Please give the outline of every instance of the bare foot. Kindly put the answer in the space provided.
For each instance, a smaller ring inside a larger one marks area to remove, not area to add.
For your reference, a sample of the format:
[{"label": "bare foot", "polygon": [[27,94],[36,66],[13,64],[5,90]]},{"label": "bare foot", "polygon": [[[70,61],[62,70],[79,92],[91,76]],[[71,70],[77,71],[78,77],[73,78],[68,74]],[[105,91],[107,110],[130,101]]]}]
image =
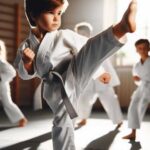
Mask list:
[{"label": "bare foot", "polygon": [[131,32],[129,33],[135,32],[136,28],[136,23],[135,18],[136,20],[137,5],[137,0],[132,0],[128,7],[128,8],[124,14],[121,21],[115,26],[114,27],[113,31],[115,35],[119,38],[120,38],[125,34],[129,32]]},{"label": "bare foot", "polygon": [[19,122],[18,126],[20,127],[24,127],[27,123],[28,122],[26,118],[23,118],[19,120]]},{"label": "bare foot", "polygon": [[88,120],[84,119],[82,120],[77,124],[79,128],[80,127],[86,125],[87,121]]},{"label": "bare foot", "polygon": [[131,33],[135,31],[136,29],[136,24],[135,20],[137,9],[137,1],[136,0],[132,0],[132,1],[129,6],[122,19],[122,21],[121,21],[124,28],[126,32],[131,32]]},{"label": "bare foot", "polygon": [[136,136],[134,133],[132,133],[126,136],[122,137],[123,139],[134,140],[135,140]]},{"label": "bare foot", "polygon": [[116,126],[116,129],[119,129],[122,125],[123,123],[122,122],[120,123]]}]

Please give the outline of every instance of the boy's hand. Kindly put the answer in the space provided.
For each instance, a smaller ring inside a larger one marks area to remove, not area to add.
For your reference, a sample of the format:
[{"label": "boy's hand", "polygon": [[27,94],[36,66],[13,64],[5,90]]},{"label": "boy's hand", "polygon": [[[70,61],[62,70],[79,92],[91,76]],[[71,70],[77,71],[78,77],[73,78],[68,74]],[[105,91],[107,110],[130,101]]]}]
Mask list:
[{"label": "boy's hand", "polygon": [[29,48],[27,48],[23,50],[23,59],[24,63],[32,63],[35,57],[35,53]]},{"label": "boy's hand", "polygon": [[98,79],[99,79],[99,81],[105,84],[108,84],[109,83],[111,79],[111,75],[108,73],[102,73],[104,74],[100,75]]},{"label": "boy's hand", "polygon": [[141,80],[140,77],[136,76],[133,76],[133,80],[136,81],[140,81]]}]

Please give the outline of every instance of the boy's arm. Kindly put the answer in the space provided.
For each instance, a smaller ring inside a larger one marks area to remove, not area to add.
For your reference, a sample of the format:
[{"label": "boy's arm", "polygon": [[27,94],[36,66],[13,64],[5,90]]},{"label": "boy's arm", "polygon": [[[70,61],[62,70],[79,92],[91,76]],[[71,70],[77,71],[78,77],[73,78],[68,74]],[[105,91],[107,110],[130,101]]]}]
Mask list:
[{"label": "boy's arm", "polygon": [[[28,80],[33,78],[37,76],[36,70],[34,68],[34,64],[33,62],[30,64],[27,59],[27,62],[25,57],[25,59],[23,58],[24,56],[24,50],[28,48],[29,46],[27,42],[26,41],[22,43],[19,48],[17,54],[14,64],[15,68],[16,68],[19,75],[23,80]],[[23,62],[26,61],[26,63]]]},{"label": "boy's arm", "polygon": [[120,80],[116,71],[113,65],[110,60],[111,59],[108,59],[104,61],[101,65],[105,68],[105,72],[109,72],[111,75],[111,81],[109,83],[110,86],[114,87],[120,85]]},{"label": "boy's arm", "polygon": [[30,75],[34,74],[34,67],[33,62],[31,62],[25,63],[24,61],[24,66],[25,68]]},{"label": "boy's arm", "polygon": [[0,71],[1,69],[0,74],[1,74],[0,77],[2,82],[8,82],[12,81],[12,79],[16,76],[16,72],[14,68],[12,67],[13,66],[8,63],[8,62],[4,61],[6,62],[1,62],[1,66],[0,64],[1,68]]},{"label": "boy's arm", "polygon": [[133,66],[132,73],[132,77],[134,82],[138,87],[141,83],[141,78],[139,77],[138,68],[138,63],[137,63]]},{"label": "boy's arm", "polygon": [[33,62],[35,57],[35,53],[29,48],[27,48],[23,50],[23,58],[24,66],[28,73],[31,75],[34,73],[34,63]]}]

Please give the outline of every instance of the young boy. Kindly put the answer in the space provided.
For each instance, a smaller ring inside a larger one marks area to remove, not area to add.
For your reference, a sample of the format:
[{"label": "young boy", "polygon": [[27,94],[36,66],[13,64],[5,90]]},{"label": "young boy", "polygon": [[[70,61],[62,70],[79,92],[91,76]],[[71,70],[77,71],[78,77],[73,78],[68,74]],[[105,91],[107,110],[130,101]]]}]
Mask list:
[{"label": "young boy", "polygon": [[86,120],[89,118],[92,108],[92,107],[98,97],[109,118],[112,120],[113,124],[117,124],[116,128],[118,129],[121,126],[123,118],[119,103],[117,97],[113,88],[114,87],[118,85],[119,85],[119,79],[117,78],[117,74],[113,71],[115,71],[112,66],[108,60],[107,61],[105,60],[101,65],[101,67],[99,67],[104,69],[104,72],[99,73],[98,77],[91,79],[84,91],[81,95],[79,100],[78,101],[78,109],[79,117],[82,119],[78,124],[79,127],[84,125],[86,124]]},{"label": "young boy", "polygon": [[23,114],[15,103],[13,103],[11,96],[9,81],[10,83],[15,76],[16,76],[16,72],[14,68],[7,62],[6,57],[6,50],[4,42],[0,40],[0,103],[1,101],[3,108],[4,106],[4,111],[5,111],[9,119],[12,123],[17,123],[19,127],[23,127],[27,124],[27,120]]},{"label": "young boy", "polygon": [[133,71],[133,79],[135,82],[139,82],[140,80],[140,83],[136,90],[134,92],[131,98],[131,100],[128,111],[128,127],[132,129],[131,133],[128,135],[123,137],[123,139],[127,139],[134,140],[136,139],[136,129],[140,128],[141,122],[142,121],[149,103],[150,103],[150,69],[149,71],[150,65],[150,57],[148,53],[150,49],[150,44],[148,40],[146,39],[138,39],[140,40],[136,41],[135,45],[137,53],[140,55],[140,61],[134,66]]},{"label": "young boy", "polygon": [[[80,127],[86,124],[87,120],[89,117],[91,113],[92,107],[95,102],[97,97],[98,97],[101,103],[108,115],[111,120],[112,120],[113,124],[117,124],[117,127],[115,128],[119,128],[121,126],[123,118],[119,103],[117,97],[113,88],[114,87],[120,84],[120,82],[116,72],[109,60],[107,59],[102,63],[94,75],[91,80],[86,87],[80,96],[79,100],[78,101],[78,110],[79,118],[81,118],[81,120],[78,124],[78,127]],[[74,30],[78,33],[89,38],[91,37],[93,29],[91,25],[92,24],[90,24],[86,22],[79,22],[81,23],[76,24]]]},{"label": "young boy", "polygon": [[70,117],[73,118],[77,116],[71,104],[78,98],[83,88],[85,87],[92,75],[103,60],[108,57],[113,53],[117,51],[122,45],[118,40],[128,32],[135,32],[135,27],[136,1],[134,0],[132,1],[122,19],[119,23],[93,38],[87,41],[87,38],[83,37],[72,31],[68,30],[58,30],[61,24],[61,14],[65,11],[67,4],[67,0],[26,0],[25,3],[26,4],[25,8],[27,17],[32,28],[29,36],[21,45],[18,50],[18,54],[15,63],[17,69],[21,78],[27,80],[35,77],[36,76],[40,78],[44,81],[43,96],[46,101],[54,113],[54,117],[52,133],[53,144],[54,150],[75,150],[74,140],[73,125]]}]

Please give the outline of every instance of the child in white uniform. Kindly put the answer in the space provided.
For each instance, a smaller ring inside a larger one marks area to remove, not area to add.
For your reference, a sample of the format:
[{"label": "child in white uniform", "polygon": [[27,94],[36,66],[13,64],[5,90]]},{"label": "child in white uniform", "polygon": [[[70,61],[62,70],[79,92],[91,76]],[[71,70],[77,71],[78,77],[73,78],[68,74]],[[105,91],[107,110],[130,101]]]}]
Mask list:
[{"label": "child in white uniform", "polygon": [[128,127],[132,129],[131,133],[128,135],[123,137],[123,139],[127,139],[134,140],[136,139],[136,129],[139,129],[149,103],[150,103],[150,64],[150,57],[148,53],[150,49],[150,44],[148,40],[146,39],[141,39],[137,41],[136,41],[135,45],[137,53],[140,55],[140,60],[133,68],[133,80],[136,82],[140,82],[139,86],[137,88],[134,92],[131,98],[131,100],[128,111]]},{"label": "child in white uniform", "polygon": [[[120,82],[116,72],[109,60],[107,59],[108,60],[104,61],[96,72],[93,78],[98,78],[96,79],[92,79],[88,85],[84,90],[81,95],[78,101],[78,110],[79,118],[81,118],[81,121],[79,121],[78,126],[80,127],[86,124],[87,120],[89,117],[91,113],[92,107],[95,102],[97,97],[98,97],[100,101],[107,113],[110,118],[114,124],[118,124],[117,127],[118,128],[120,127],[122,123],[122,119],[123,119],[119,103],[116,95],[113,88],[114,87],[120,84]],[[78,33],[89,38],[90,38],[93,30],[92,25],[86,22],[81,22],[77,24],[76,23],[74,30]]]},{"label": "child in white uniform", "polygon": [[[111,72],[113,68],[111,68],[109,67],[112,66],[108,60],[103,62],[100,68],[104,68],[102,73],[98,72],[98,78],[94,79],[94,77],[89,83],[80,97],[80,98],[78,101],[78,108],[79,116],[82,120],[78,123],[78,126],[82,126],[86,124],[87,121],[86,121],[89,117],[91,113],[92,107],[98,97],[109,118],[112,120],[113,124],[117,124],[117,127],[115,128],[119,128],[121,126],[123,118],[119,103],[117,97],[113,88],[114,87],[118,85],[119,85],[119,80],[116,73],[112,72]],[[107,65],[109,66],[107,69]],[[106,67],[106,71],[105,69]]]},{"label": "child in white uniform", "polygon": [[58,30],[61,24],[61,15],[65,8],[67,1],[59,0],[25,0],[25,8],[26,12],[30,25],[35,28],[32,28],[29,36],[20,46],[18,50],[18,54],[16,58],[15,65],[19,73],[20,77],[26,80],[36,77],[41,78],[44,82],[43,96],[46,101],[54,113],[54,117],[52,133],[53,145],[54,150],[75,150],[73,126],[71,118],[78,116],[75,111],[71,104],[78,98],[82,90],[86,85],[93,74],[102,61],[118,50],[122,45],[118,40],[128,32],[135,32],[135,27],[136,1],[132,0],[130,5],[121,21],[116,25],[101,33],[89,40],[86,38],[72,31],[68,30]]},{"label": "child in white uniform", "polygon": [[0,103],[1,101],[3,108],[4,106],[4,111],[5,111],[9,119],[12,123],[17,123],[19,127],[22,127],[26,125],[27,121],[27,120],[18,107],[12,100],[11,98],[11,94],[9,82],[11,82],[16,75],[16,71],[15,70],[6,60],[6,50],[4,42],[0,40]]}]

